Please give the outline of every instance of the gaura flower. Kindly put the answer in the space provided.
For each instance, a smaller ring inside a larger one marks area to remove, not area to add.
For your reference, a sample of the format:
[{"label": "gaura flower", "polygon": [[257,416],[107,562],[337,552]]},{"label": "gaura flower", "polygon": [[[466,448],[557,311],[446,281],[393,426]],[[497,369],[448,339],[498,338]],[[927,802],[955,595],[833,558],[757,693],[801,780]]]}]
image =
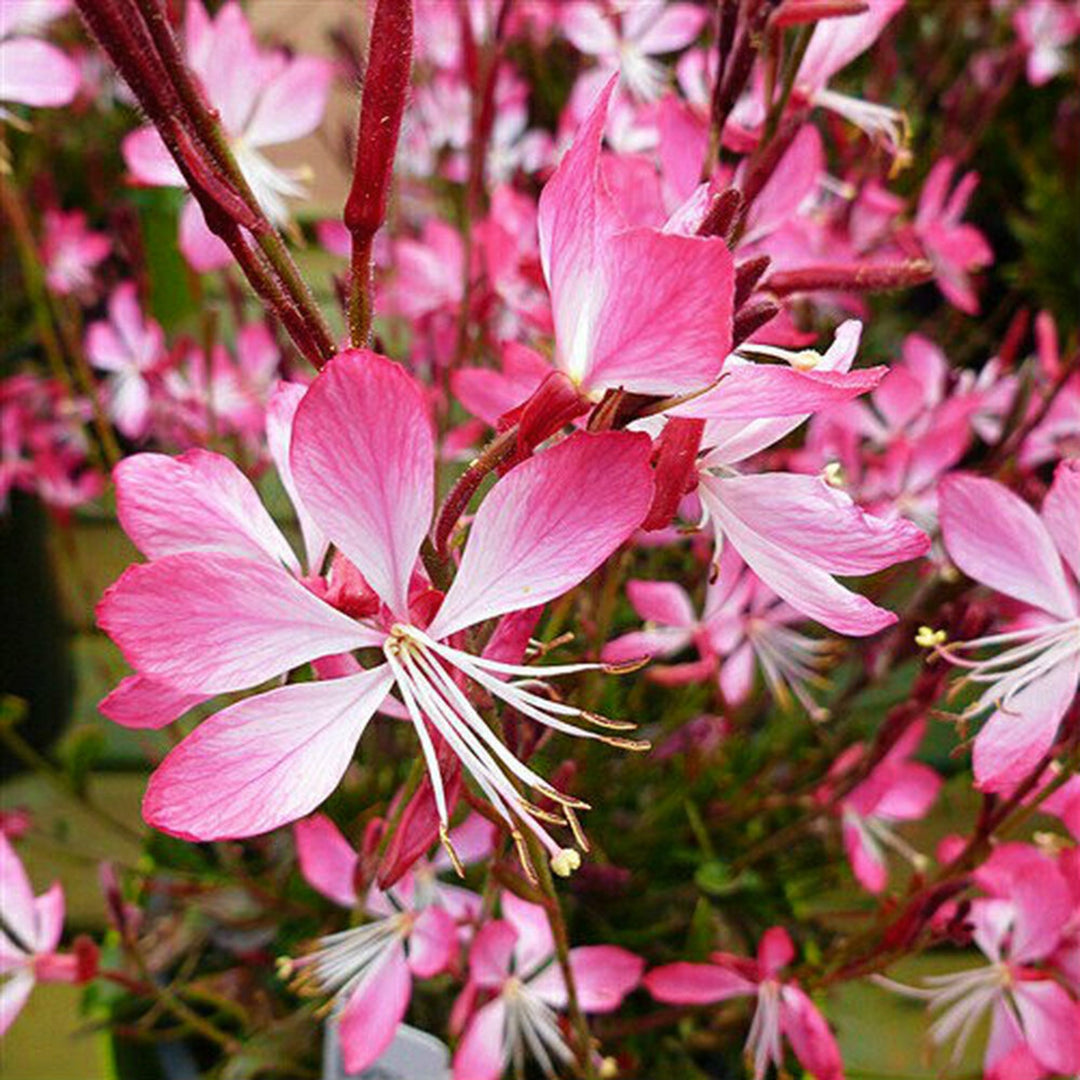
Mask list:
[{"label": "gaura flower", "polygon": [[8,102],[40,107],[55,107],[69,104],[77,94],[81,81],[79,68],[62,50],[36,36],[46,25],[70,9],[70,0],[5,0],[0,7],[0,119],[8,118],[8,113],[1,103]]},{"label": "gaura flower", "polygon": [[671,1004],[700,1005],[723,1001],[740,996],[756,996],[757,1003],[746,1045],[746,1055],[752,1064],[755,1080],[762,1080],[770,1064],[782,1071],[784,1064],[782,1040],[786,1036],[800,1063],[815,1080],[843,1080],[841,1053],[827,1022],[807,994],[790,979],[784,980],[779,973],[795,957],[794,947],[785,929],[774,926],[761,937],[755,961],[723,953],[715,953],[710,964],[679,962],[654,969],[645,976],[644,985],[657,1000]]},{"label": "gaura flower", "polygon": [[[139,673],[183,693],[210,695],[251,688],[317,659],[358,649],[378,650],[376,666],[342,678],[281,686],[234,704],[209,718],[168,755],[150,781],[143,808],[146,821],[164,831],[198,841],[264,833],[309,813],[336,787],[370,718],[395,687],[418,735],[445,834],[448,816],[434,740],[449,746],[520,843],[523,823],[551,853],[556,871],[570,872],[580,857],[553,841],[541,822],[567,824],[582,843],[573,811],[586,805],[562,794],[513,756],[491,731],[462,686],[472,682],[525,716],[558,731],[622,745],[637,745],[602,730],[628,728],[535,692],[542,679],[594,669],[595,663],[528,667],[475,655],[460,646],[462,630],[551,600],[579,583],[628,538],[647,512],[652,492],[648,437],[624,432],[577,434],[510,471],[487,495],[475,516],[456,577],[441,603],[415,571],[433,507],[435,450],[422,390],[401,368],[375,353],[353,349],[331,360],[296,410],[290,449],[291,480],[306,511],[354,570],[355,585],[332,594],[322,581],[302,581],[287,568],[290,557],[267,560],[262,542],[245,532],[238,498],[261,510],[250,486],[191,501],[185,527],[218,537],[217,549],[169,553],[127,570],[99,604],[99,621]],[[515,781],[557,804],[560,813],[544,811],[519,794]],[[172,491],[161,490],[158,513],[175,522],[178,508]],[[152,512],[143,528],[159,527]]]},{"label": "gaura flower", "polygon": [[[470,952],[470,980],[455,1006],[452,1024],[470,1016],[453,1061],[454,1080],[497,1080],[511,1063],[521,1074],[528,1053],[550,1077],[558,1066],[566,1066],[574,1059],[558,1023],[558,1010],[566,1008],[567,994],[562,972],[555,960],[555,945],[544,909],[504,892],[501,901],[503,919],[487,923],[478,933]],[[569,950],[569,960],[580,1007],[587,1013],[613,1012],[641,979],[643,960],[617,946],[584,946]],[[486,995],[490,999],[473,1011],[480,996]]]},{"label": "gaura flower", "polygon": [[[950,557],[967,575],[1030,608],[1010,629],[966,642],[944,643],[924,627],[921,643],[931,644],[939,655],[967,671],[964,681],[986,686],[980,698],[964,713],[968,718],[992,713],[975,739],[973,757],[976,785],[985,790],[1003,790],[1022,780],[1049,750],[1080,682],[1080,593],[1080,460],[1061,461],[1039,515],[1017,496],[993,480],[960,474],[950,476],[941,484],[940,509],[943,538]],[[969,658],[982,650],[996,650],[983,661]]]}]

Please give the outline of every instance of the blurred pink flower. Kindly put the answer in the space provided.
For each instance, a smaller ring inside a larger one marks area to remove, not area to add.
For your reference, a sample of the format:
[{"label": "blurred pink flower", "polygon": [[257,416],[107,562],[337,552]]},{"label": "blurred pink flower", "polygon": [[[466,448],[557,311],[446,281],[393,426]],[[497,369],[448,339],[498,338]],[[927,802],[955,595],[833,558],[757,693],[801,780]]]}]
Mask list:
[{"label": "blurred pink flower", "polygon": [[70,10],[71,0],[5,0],[0,6],[0,120],[9,115],[2,103],[8,102],[31,106],[63,106],[73,101],[79,89],[81,78],[78,66],[59,48],[39,39],[36,35],[49,23]]},{"label": "blurred pink flower", "polygon": [[84,297],[89,293],[93,284],[93,271],[110,254],[111,242],[105,234],[88,229],[85,213],[78,210],[67,212],[48,209],[43,216],[42,256],[46,269],[46,283],[53,292],[62,295],[76,294]]}]

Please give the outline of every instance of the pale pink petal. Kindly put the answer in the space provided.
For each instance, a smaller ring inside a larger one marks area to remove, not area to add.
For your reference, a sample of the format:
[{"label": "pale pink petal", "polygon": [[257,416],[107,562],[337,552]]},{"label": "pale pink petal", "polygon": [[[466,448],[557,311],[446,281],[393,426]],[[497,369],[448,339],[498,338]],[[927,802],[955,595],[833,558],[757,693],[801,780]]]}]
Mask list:
[{"label": "pale pink petal", "polygon": [[843,1065],[839,1047],[833,1034],[824,1018],[808,996],[796,986],[785,985],[781,993],[780,1020],[782,1031],[789,1041],[798,1060],[815,1080],[843,1080]]},{"label": "pale pink petal", "polygon": [[842,829],[844,847],[855,878],[868,891],[875,894],[881,893],[887,884],[888,872],[883,851],[872,843],[863,828],[854,821],[845,819]]},{"label": "pale pink petal", "polygon": [[264,70],[268,61],[278,67],[281,59],[260,53],[250,25],[241,8],[234,0],[229,0],[219,11],[200,43],[200,62],[196,68],[205,85],[210,102],[220,111],[223,125],[228,134],[238,136],[244,131],[264,82]]},{"label": "pale pink petal", "polygon": [[502,1076],[504,1063],[504,1044],[506,1020],[506,1007],[503,999],[499,997],[480,1008],[472,1018],[455,1053],[453,1061],[453,1080],[498,1080]]},{"label": "pale pink petal", "polygon": [[905,762],[895,768],[891,783],[878,801],[874,811],[877,815],[896,821],[920,820],[929,810],[941,789],[943,779],[931,767],[915,762]]},{"label": "pale pink petal", "polygon": [[191,708],[208,699],[205,694],[177,690],[165,683],[154,681],[138,673],[124,678],[113,691],[100,702],[98,708],[103,715],[122,726],[135,729],[158,729],[176,720]]},{"label": "pale pink petal", "polygon": [[1075,608],[1064,574],[1061,561],[1050,534],[1034,510],[1016,495],[995,481],[975,476],[957,474],[944,478],[939,489],[940,518],[945,545],[951,558],[968,576],[998,591],[1060,617],[1067,618],[1075,614]]},{"label": "pale pink petal", "polygon": [[731,705],[737,705],[745,701],[753,687],[755,670],[755,658],[752,646],[747,642],[726,657],[718,676],[720,688],[726,701]]},{"label": "pale pink petal", "polygon": [[485,990],[498,990],[510,974],[511,961],[518,938],[517,930],[508,922],[501,919],[486,923],[477,933],[470,950],[469,960],[471,981],[479,988]]},{"label": "pale pink petal", "polygon": [[1048,671],[1003,703],[1002,707],[989,718],[976,737],[973,752],[973,762],[976,784],[980,789],[989,791],[1008,790],[1028,775],[1053,744],[1063,716],[1075,697],[1080,676],[1080,656],[1064,658]]},{"label": "pale pink petal", "polygon": [[98,607],[99,625],[114,639],[134,669],[171,685],[176,690],[213,694],[252,686],[315,658],[349,650],[372,642],[371,632],[316,597],[285,570],[269,563],[213,553],[187,553],[167,556],[148,564],[131,566],[105,594]]},{"label": "pale pink petal", "polygon": [[559,21],[566,37],[575,48],[584,53],[594,56],[607,56],[615,53],[618,45],[618,39],[611,20],[605,17],[597,5],[591,2],[573,2],[565,5],[559,12]]},{"label": "pale pink petal", "polygon": [[233,261],[233,257],[225,243],[211,232],[200,207],[193,198],[188,198],[181,212],[179,230],[179,248],[189,265],[198,273],[208,273],[230,266]]},{"label": "pale pink petal", "polygon": [[406,616],[409,583],[422,540],[430,525],[434,498],[434,447],[430,423],[421,390],[400,365],[366,350],[349,350],[332,359],[311,387],[295,414],[291,455],[295,483],[304,503],[328,537],[339,547],[396,615]]},{"label": "pale pink petal", "polygon": [[865,12],[858,15],[820,21],[816,27],[799,70],[798,87],[808,94],[823,88],[836,73],[869,48],[881,34],[885,26],[904,5],[905,0],[872,0]]},{"label": "pale pink petal", "polygon": [[178,457],[146,453],[124,459],[113,472],[117,488],[117,514],[123,529],[148,559],[184,552],[211,551],[279,562],[298,574],[300,570],[298,561],[246,476],[225,456],[195,448]]},{"label": "pale pink petal", "polygon": [[[587,312],[593,324],[591,332],[567,342],[563,338],[561,325],[556,321],[561,361],[572,377],[578,374],[591,389],[622,387],[633,393],[668,394],[702,388],[715,379],[730,348],[734,273],[731,253],[720,239],[668,235],[652,229],[634,228],[607,238],[602,254],[603,278],[589,304],[599,304],[598,310]],[[577,356],[579,348],[588,355]]]},{"label": "pale pink petal", "polygon": [[137,129],[125,137],[121,145],[122,154],[128,169],[139,183],[152,186],[186,187],[186,181],[155,128],[148,126]]},{"label": "pale pink petal", "polygon": [[379,1058],[391,1043],[405,1015],[411,995],[412,977],[407,964],[403,946],[399,940],[388,950],[385,958],[367,974],[361,984],[349,997],[338,1018],[340,1041],[345,1068],[350,1075],[362,1073]]},{"label": "pale pink petal", "polygon": [[849,498],[813,476],[768,473],[727,478],[704,477],[698,493],[722,532],[757,575],[791,606],[837,632],[860,636],[871,634],[896,621],[895,616],[839,584],[831,574],[865,574],[926,552],[929,538],[902,518],[888,521],[863,513]]},{"label": "pale pink petal", "polygon": [[22,1009],[35,983],[34,973],[30,970],[24,970],[16,973],[0,985],[0,1037],[6,1032]]},{"label": "pale pink petal", "polygon": [[289,382],[280,382],[273,391],[266,408],[266,433],[268,449],[280,479],[295,509],[304,541],[309,572],[317,573],[321,570],[328,547],[328,541],[308,511],[299,494],[292,474],[290,450],[293,423],[296,411],[308,388],[300,384]]},{"label": "pale pink petal", "polygon": [[515,342],[508,342],[502,348],[502,372],[487,368],[465,368],[457,370],[452,374],[452,386],[454,394],[469,412],[493,426],[501,416],[525,402],[552,371],[552,365],[534,350]]},{"label": "pale pink petal", "polygon": [[414,924],[409,938],[408,959],[410,969],[417,978],[430,978],[448,968],[457,950],[458,944],[458,930],[454,919],[448,912],[437,906],[429,906],[423,910]]},{"label": "pale pink petal", "polygon": [[541,906],[527,902],[508,892],[503,892],[501,902],[503,916],[517,932],[517,939],[514,951],[515,971],[520,977],[528,977],[554,955],[554,942],[547,914]]},{"label": "pale pink petal", "polygon": [[[708,17],[706,10],[694,4],[686,3],[671,3],[658,7],[657,14],[648,20],[646,25],[628,27],[628,35],[633,38],[637,47],[646,55],[659,55],[677,51],[692,43],[701,31]],[[624,18],[632,18],[634,11],[632,7]]]},{"label": "pale pink petal", "polygon": [[14,933],[25,948],[33,950],[36,946],[37,932],[33,890],[21,860],[5,834],[0,831],[0,895],[3,899],[3,917],[6,924]]},{"label": "pale pink petal", "polygon": [[1080,460],[1070,459],[1058,463],[1053,482],[1043,504],[1041,518],[1062,557],[1070,567],[1078,582],[1080,582]]},{"label": "pale pink petal", "polygon": [[296,821],[292,827],[300,871],[307,883],[322,895],[346,908],[356,907],[355,873],[360,857],[334,823],[322,813]]},{"label": "pale pink petal", "polygon": [[648,657],[654,658],[672,656],[681,651],[691,643],[692,635],[689,631],[667,628],[629,632],[603,646],[602,656],[603,662],[616,664],[628,662]]},{"label": "pale pink petal", "polygon": [[118,430],[127,437],[134,440],[142,439],[148,430],[150,418],[150,399],[149,388],[146,381],[137,371],[127,370],[119,373],[111,378],[109,384],[110,395],[109,408],[111,416]]},{"label": "pale pink petal", "polygon": [[252,146],[274,145],[301,138],[313,132],[321,123],[334,70],[328,62],[317,57],[303,56],[293,59],[281,74],[270,83],[262,93],[244,132],[245,139]]},{"label": "pale pink petal", "polygon": [[1075,1076],[1080,1069],[1080,1028],[1077,1023],[1078,1009],[1063,987],[1050,980],[1020,982],[1015,985],[1013,996],[1020,1014],[1029,1048],[1038,1061],[1051,1072]]},{"label": "pale pink petal", "polygon": [[35,953],[46,954],[55,951],[61,939],[65,912],[65,901],[63,889],[59,882],[55,882],[45,893],[34,900],[34,912],[36,928],[36,939],[33,944]]},{"label": "pale pink petal", "polygon": [[169,753],[150,779],[143,805],[144,819],[154,828],[196,842],[259,835],[305,816],[322,803],[336,787],[369,720],[392,684],[392,675],[385,665],[354,676],[324,682],[293,684],[242,701],[209,718]]},{"label": "pale pink petal", "polygon": [[[632,953],[616,946],[584,946],[570,950],[570,963],[580,1007],[589,1013],[606,1013],[617,1009],[625,997],[640,983],[644,968],[644,960]],[[567,1001],[566,989],[559,964],[553,963],[528,983],[529,990],[553,1007],[559,1009],[565,1008]]]},{"label": "pale pink petal", "polygon": [[643,983],[655,999],[669,1004],[694,1005],[715,1003],[734,997],[756,993],[756,984],[728,969],[712,964],[679,962],[653,969],[644,976]]},{"label": "pale pink petal", "polygon": [[804,371],[780,365],[746,364],[725,368],[720,380],[714,389],[669,411],[666,415],[728,420],[800,416],[847,401],[879,386],[888,369],[883,366],[846,373],[826,371]]},{"label": "pale pink petal", "polygon": [[67,105],[74,99],[80,86],[81,78],[78,66],[59,49],[46,42],[30,38],[20,38],[0,43],[0,100],[38,107],[53,107]]},{"label": "pale pink petal", "polygon": [[665,626],[683,628],[695,627],[698,621],[691,600],[683,588],[675,582],[632,580],[627,583],[627,596],[639,616],[643,619]]},{"label": "pale pink petal", "polygon": [[474,518],[459,571],[429,631],[439,639],[490,617],[548,602],[578,584],[628,538],[647,512],[652,496],[652,476],[647,464],[652,444],[647,437],[618,431],[595,434],[580,433],[514,467],[487,495]]}]

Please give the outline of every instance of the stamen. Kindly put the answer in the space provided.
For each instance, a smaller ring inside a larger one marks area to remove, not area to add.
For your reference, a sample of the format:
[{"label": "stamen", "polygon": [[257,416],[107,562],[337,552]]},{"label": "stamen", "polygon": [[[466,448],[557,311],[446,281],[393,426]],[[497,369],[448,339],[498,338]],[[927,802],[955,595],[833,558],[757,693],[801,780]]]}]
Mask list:
[{"label": "stamen", "polygon": [[464,866],[457,853],[451,841],[446,825],[440,823],[439,830],[439,836],[440,842],[447,854],[458,877],[463,879],[465,876],[465,871]]}]

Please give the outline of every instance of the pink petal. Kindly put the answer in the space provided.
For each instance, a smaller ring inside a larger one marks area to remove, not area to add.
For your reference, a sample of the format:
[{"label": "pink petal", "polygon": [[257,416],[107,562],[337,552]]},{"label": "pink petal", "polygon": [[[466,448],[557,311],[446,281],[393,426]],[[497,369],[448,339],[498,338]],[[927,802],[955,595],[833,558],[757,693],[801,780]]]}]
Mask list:
[{"label": "pink petal", "polygon": [[124,371],[110,379],[110,413],[118,430],[127,437],[134,440],[140,440],[147,434],[150,420],[150,401],[149,388],[144,378],[137,371]]},{"label": "pink petal", "polygon": [[1080,582],[1080,460],[1062,460],[1058,465],[1052,483],[1043,504],[1041,516],[1044,525],[1054,542],[1061,556],[1070,567],[1078,582]]},{"label": "pink petal", "polygon": [[[644,960],[625,949],[613,946],[584,946],[570,950],[570,963],[580,1006],[585,1012],[598,1013],[611,1012],[619,1007],[623,1000],[640,982],[644,968]],[[567,1000],[566,987],[559,964],[553,963],[528,983],[529,990],[556,1009],[566,1008]]]},{"label": "pink petal", "polygon": [[865,574],[926,552],[930,541],[921,531],[902,519],[888,521],[865,514],[847,496],[830,488],[817,477],[792,474],[765,473],[720,479],[709,475],[703,479],[698,493],[718,526],[758,577],[796,609],[838,632],[862,637],[895,622],[895,616],[834,581],[832,574]]},{"label": "pink petal", "polygon": [[756,993],[756,985],[750,981],[734,972],[713,964],[679,962],[654,969],[645,975],[643,981],[646,988],[656,1000],[671,1004],[686,1005],[710,1004],[734,997]]},{"label": "pink petal", "polygon": [[5,1033],[21,1011],[35,983],[34,973],[30,970],[23,970],[16,973],[0,985],[0,1037]]},{"label": "pink petal", "polygon": [[36,927],[36,935],[34,943],[34,951],[40,954],[53,953],[59,944],[62,935],[65,912],[65,899],[63,889],[59,882],[55,882],[45,893],[34,900],[34,912]]},{"label": "pink petal", "polygon": [[0,831],[0,895],[3,899],[3,920],[17,937],[24,948],[34,950],[37,940],[37,923],[33,890],[21,860],[6,836]]},{"label": "pink petal", "polygon": [[788,932],[782,927],[771,927],[762,936],[759,942],[757,952],[757,961],[763,977],[772,977],[793,961],[795,955],[795,949]]},{"label": "pink petal", "polygon": [[671,656],[681,651],[690,644],[692,637],[691,632],[669,628],[659,628],[654,630],[646,630],[634,632],[624,635],[608,643],[603,647],[602,658],[605,663],[620,664],[647,657],[655,658]]},{"label": "pink petal", "polygon": [[113,691],[100,702],[98,708],[103,715],[122,726],[135,729],[157,729],[172,723],[190,709],[206,700],[206,694],[178,691],[164,683],[155,681],[139,674],[124,677]]},{"label": "pink petal", "polygon": [[866,890],[877,895],[884,889],[887,882],[887,868],[881,851],[872,847],[868,842],[865,834],[854,822],[845,820],[842,831],[845,850],[855,878]]},{"label": "pink petal", "polygon": [[786,984],[781,993],[780,1023],[782,1031],[789,1041],[798,1060],[815,1080],[843,1080],[843,1065],[839,1047],[833,1034],[824,1018],[808,996],[798,987]]},{"label": "pink petal", "polygon": [[501,416],[525,402],[552,371],[551,364],[535,351],[519,343],[509,342],[502,347],[502,372],[487,368],[463,368],[452,373],[452,386],[454,394],[471,414],[494,426]]},{"label": "pink petal", "polygon": [[[647,26],[630,28],[628,36],[632,36],[638,48],[647,55],[659,55],[677,51],[692,43],[701,31],[708,17],[704,9],[694,4],[686,3],[671,3],[659,6],[656,16],[650,19]],[[624,18],[633,19],[634,9],[630,8]]]},{"label": "pink petal", "polygon": [[631,535],[648,510],[652,495],[651,473],[647,464],[651,446],[648,437],[623,432],[579,433],[515,467],[487,494],[474,519],[458,573],[428,633],[440,639],[487,618],[548,602],[581,582]]},{"label": "pink petal", "polygon": [[300,871],[306,882],[322,895],[345,908],[356,907],[355,873],[359,860],[358,854],[333,822],[325,814],[316,814],[294,822],[293,831]]},{"label": "pink petal", "polygon": [[367,974],[360,986],[349,996],[338,1019],[341,1049],[346,1070],[350,1075],[361,1073],[376,1061],[391,1043],[405,1015],[411,997],[412,979],[406,960],[403,946],[399,940],[388,950],[385,958]]},{"label": "pink petal", "polygon": [[559,21],[566,37],[575,48],[584,53],[594,56],[606,56],[614,53],[618,45],[618,39],[611,21],[591,2],[575,2],[566,4],[559,13]]},{"label": "pink petal", "polygon": [[501,996],[483,1006],[472,1018],[456,1051],[453,1060],[453,1080],[498,1080],[502,1076],[504,1064],[504,1045],[506,1021],[506,1006]]},{"label": "pink petal", "polygon": [[941,789],[943,779],[930,767],[916,762],[905,762],[894,769],[889,786],[878,801],[875,810],[876,814],[894,821],[909,821],[921,819],[929,810]]},{"label": "pink petal", "polygon": [[973,753],[973,763],[977,788],[988,791],[1009,790],[1027,776],[1052,746],[1063,716],[1075,697],[1080,676],[1080,655],[1064,659],[1004,703],[1004,707],[992,715],[976,736]]},{"label": "pink petal", "polygon": [[295,509],[304,540],[309,572],[317,573],[321,570],[328,545],[328,541],[312,518],[298,492],[292,472],[290,452],[293,423],[296,411],[308,388],[300,384],[280,381],[271,395],[266,410],[266,432],[268,449],[280,479]]},{"label": "pink petal", "polygon": [[668,627],[689,628],[696,626],[698,621],[691,600],[683,588],[674,582],[631,580],[627,584],[627,596],[639,616],[643,619]]},{"label": "pink petal", "polygon": [[51,107],[67,105],[76,97],[81,81],[80,68],[60,50],[47,42],[31,38],[17,38],[0,43],[0,101],[14,102],[28,106]]},{"label": "pink petal", "polygon": [[[620,386],[633,393],[668,394],[702,388],[715,379],[730,348],[734,273],[732,255],[721,240],[671,235],[642,227],[613,235],[604,242],[602,283],[596,283],[593,304],[599,303],[592,330],[583,343],[589,353],[583,381],[594,390]],[[557,320],[560,355],[572,376],[580,361],[566,352],[568,343]],[[575,337],[569,344],[576,349],[579,341]]]},{"label": "pink petal", "polygon": [[496,920],[486,923],[477,933],[470,950],[469,959],[471,981],[479,988],[485,990],[498,990],[509,976],[511,961],[518,938],[516,929],[508,921]]},{"label": "pink petal", "polygon": [[168,754],[150,779],[142,809],[147,823],[165,832],[196,842],[258,835],[305,816],[318,806],[336,787],[369,720],[392,684],[392,675],[385,665],[361,674],[325,682],[292,684],[242,701],[209,718]]},{"label": "pink petal", "polygon": [[283,143],[301,138],[316,130],[321,122],[325,111],[333,70],[328,62],[317,57],[301,56],[291,60],[283,72],[269,84],[261,94],[244,132],[245,140],[254,147]]},{"label": "pink petal", "polygon": [[726,367],[717,386],[708,392],[668,411],[667,415],[729,420],[801,416],[847,401],[878,386],[889,369],[883,366],[846,373],[827,371],[805,371],[774,364],[746,364]]},{"label": "pink petal", "polygon": [[127,167],[137,181],[145,185],[152,186],[186,187],[186,181],[155,128],[147,126],[138,129],[125,137],[121,145],[122,154]]},{"label": "pink petal", "polygon": [[434,444],[422,391],[400,365],[366,350],[350,350],[336,356],[319,375],[296,412],[291,453],[295,482],[303,502],[328,536],[339,547],[396,615],[406,616],[409,583],[422,540],[430,525],[434,495]]},{"label": "pink petal", "polygon": [[501,903],[503,916],[518,933],[514,954],[516,973],[525,979],[553,956],[555,949],[548,916],[542,907],[523,900],[508,892],[503,892]]},{"label": "pink petal", "polygon": [[214,553],[188,553],[166,556],[148,564],[132,566],[106,592],[98,607],[98,624],[112,637],[134,668],[179,690],[210,694],[247,688],[316,658],[370,644],[372,633],[319,599],[283,569],[265,562]]},{"label": "pink petal", "polygon": [[904,6],[905,0],[874,0],[863,14],[823,20],[817,25],[799,70],[798,85],[806,94],[823,88],[835,74],[873,45],[893,16]]},{"label": "pink petal", "polygon": [[1013,996],[1021,1017],[1028,1046],[1037,1060],[1052,1073],[1075,1076],[1080,1069],[1080,1027],[1078,1023],[1078,1008],[1063,987],[1050,980],[1020,982],[1015,986]]},{"label": "pink petal", "polygon": [[430,906],[424,909],[415,923],[409,938],[408,959],[410,969],[417,978],[430,978],[449,968],[458,947],[458,929],[453,917],[439,906]]},{"label": "pink petal", "polygon": [[1036,513],[1023,500],[995,481],[968,475],[957,474],[944,478],[939,489],[940,516],[944,541],[950,557],[969,576],[998,591],[1060,617],[1067,618],[1077,613],[1063,573],[1061,561],[1050,534]]},{"label": "pink petal", "polygon": [[207,273],[230,266],[233,261],[233,257],[225,243],[211,232],[200,207],[193,198],[188,198],[181,212],[179,231],[179,248],[189,265],[198,273]]},{"label": "pink petal", "polygon": [[113,472],[117,488],[117,511],[121,526],[144,555],[150,559],[184,552],[211,551],[279,562],[298,574],[301,568],[287,541],[263,506],[251,482],[226,456],[195,448],[176,458],[148,453],[134,455],[122,461]]}]

